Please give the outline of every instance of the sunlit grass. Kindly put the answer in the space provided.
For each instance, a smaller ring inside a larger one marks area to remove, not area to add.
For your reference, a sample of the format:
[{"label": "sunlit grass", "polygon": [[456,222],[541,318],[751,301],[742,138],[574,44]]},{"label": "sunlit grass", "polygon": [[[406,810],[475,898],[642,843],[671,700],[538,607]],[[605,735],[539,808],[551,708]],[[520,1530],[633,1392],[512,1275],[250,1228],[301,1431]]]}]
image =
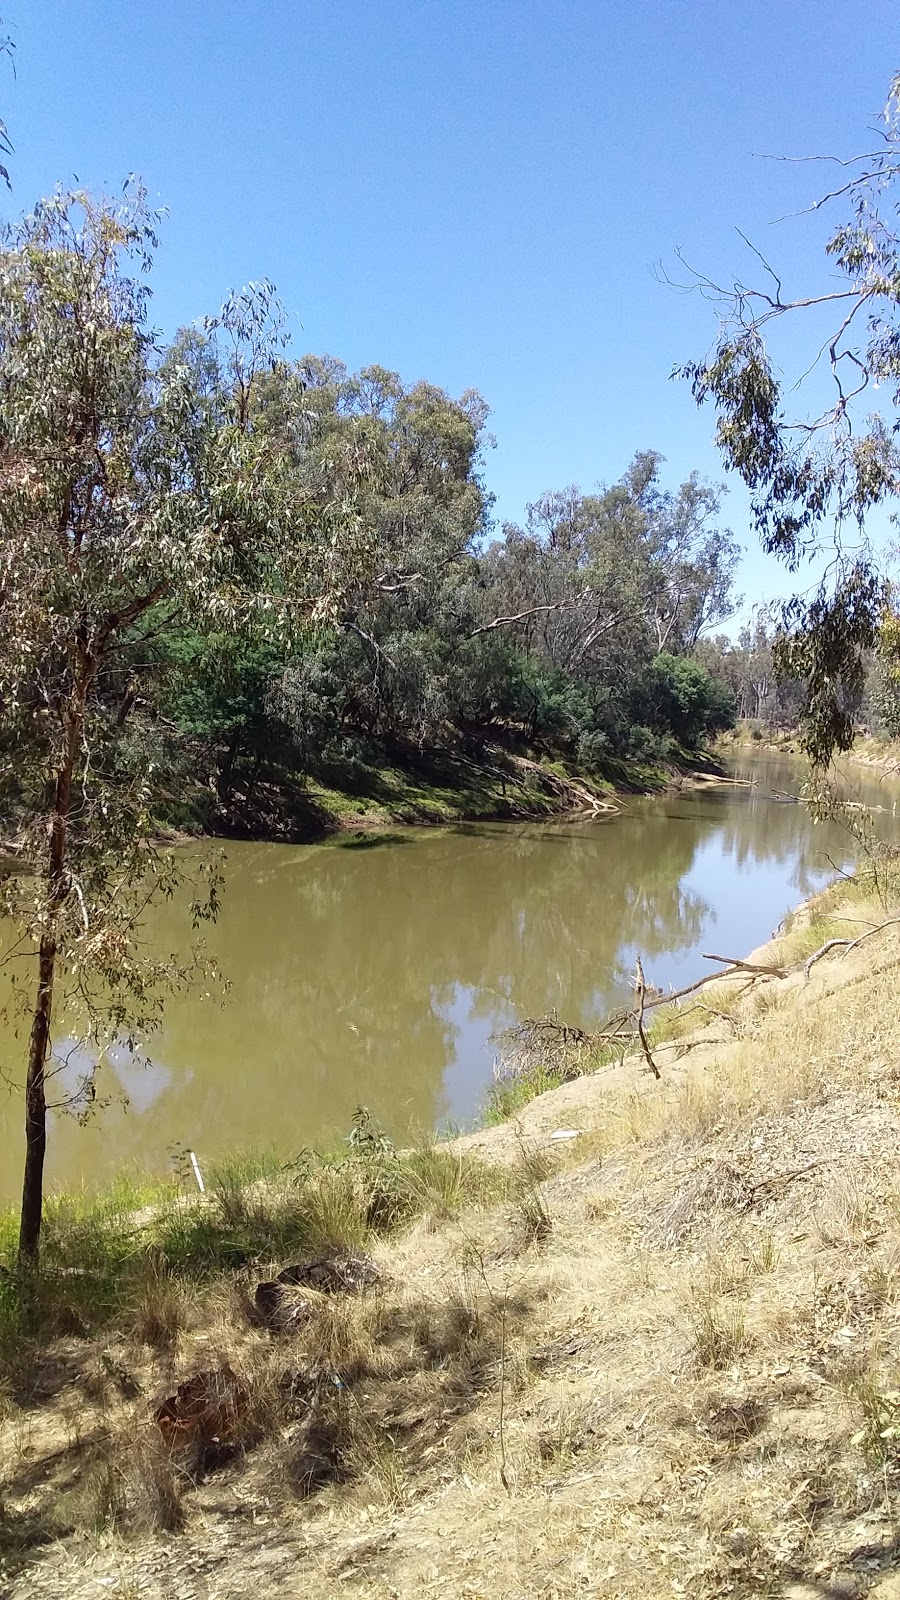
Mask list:
[{"label": "sunlit grass", "polygon": [[511,1120],[524,1106],[541,1094],[561,1086],[565,1079],[562,1074],[537,1063],[530,1070],[499,1078],[490,1086],[484,1108],[482,1120],[485,1126],[495,1126]]},{"label": "sunlit grass", "polygon": [[158,1182],[125,1176],[103,1192],[50,1197],[45,1210],[40,1271],[22,1275],[15,1268],[18,1221],[14,1211],[0,1215],[0,1257],[6,1264],[0,1279],[0,1377],[26,1360],[30,1344],[72,1333],[86,1337],[112,1326],[144,1329],[142,1339],[161,1346],[174,1337],[185,1305],[194,1293],[248,1267],[264,1271],[332,1249],[360,1249],[403,1230],[422,1217],[444,1220],[471,1206],[496,1202],[506,1194],[510,1175],[473,1157],[428,1144],[412,1150],[306,1152],[294,1166],[285,1166],[273,1152],[242,1153],[208,1167],[205,1196],[175,1178]]}]

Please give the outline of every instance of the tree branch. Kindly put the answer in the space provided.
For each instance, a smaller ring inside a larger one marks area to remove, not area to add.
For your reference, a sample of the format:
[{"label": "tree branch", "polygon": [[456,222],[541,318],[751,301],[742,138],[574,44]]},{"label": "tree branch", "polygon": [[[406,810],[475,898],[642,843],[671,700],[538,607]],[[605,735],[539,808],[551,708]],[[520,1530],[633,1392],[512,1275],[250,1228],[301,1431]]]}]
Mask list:
[{"label": "tree branch", "polygon": [[514,624],[536,614],[553,612],[561,610],[574,610],[583,601],[583,595],[573,599],[565,599],[554,602],[532,606],[517,614],[496,617],[491,622],[483,624],[471,631],[468,637],[472,638],[501,627]]}]

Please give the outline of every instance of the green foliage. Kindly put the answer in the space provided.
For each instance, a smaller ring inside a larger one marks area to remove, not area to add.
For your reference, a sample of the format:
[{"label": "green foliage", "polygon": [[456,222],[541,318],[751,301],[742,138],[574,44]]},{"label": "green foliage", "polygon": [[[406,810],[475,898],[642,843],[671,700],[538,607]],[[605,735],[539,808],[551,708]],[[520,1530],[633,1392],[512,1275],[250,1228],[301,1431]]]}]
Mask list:
[{"label": "green foliage", "polygon": [[900,1454],[900,1391],[879,1388],[872,1378],[857,1381],[854,1397],[862,1411],[863,1427],[855,1434],[852,1442],[860,1448],[869,1462],[880,1469],[895,1465]]},{"label": "green foliage", "polygon": [[566,1080],[565,1075],[537,1062],[526,1071],[498,1077],[491,1086],[486,1099],[483,1114],[483,1120],[486,1126],[497,1126],[512,1120],[525,1105],[546,1091],[560,1087]]},{"label": "green foliage", "polygon": [[676,739],[688,749],[696,749],[716,734],[733,725],[735,720],[735,704],[733,694],[722,681],[712,676],[700,662],[663,653],[654,659],[635,688],[633,700],[636,721],[644,722],[657,731],[670,730]]},{"label": "green foliage", "polygon": [[[671,743],[691,747],[729,720],[725,700],[690,715],[689,674],[679,694],[652,694],[652,662],[664,638],[669,659],[694,646],[699,629],[728,610],[734,547],[727,534],[710,526],[720,497],[693,477],[674,495],[659,489],[659,456],[638,456],[620,483],[601,495],[547,494],[530,509],[527,531],[506,526],[502,540],[479,552],[488,507],[479,472],[484,410],[469,396],[458,402],[424,384],[407,390],[396,376],[378,368],[350,377],[338,363],[308,359],[302,363],[308,419],[296,449],[304,481],[331,476],[335,493],[343,490],[333,458],[340,439],[369,454],[368,470],[354,492],[370,526],[377,577],[368,586],[348,585],[333,627],[298,630],[290,640],[181,631],[157,653],[157,705],[205,763],[224,820],[249,807],[258,788],[302,773],[314,786],[365,792],[379,767],[490,738],[558,752],[589,770],[620,756],[664,759]],[[280,417],[287,409],[283,375],[267,381],[266,414]]]},{"label": "green foliage", "polygon": [[787,621],[797,620],[800,625],[778,642],[775,661],[784,676],[800,680],[805,687],[801,716],[805,725],[804,744],[813,765],[825,767],[835,750],[849,750],[854,734],[853,713],[861,701],[866,679],[867,654],[877,642],[877,625],[884,603],[885,583],[864,563],[855,563],[828,596],[822,589],[809,605],[797,601],[787,609]]},{"label": "green foliage", "polygon": [[[852,712],[862,693],[868,655],[875,647],[888,592],[866,530],[872,508],[891,501],[900,487],[900,460],[896,416],[900,370],[900,235],[895,225],[900,125],[895,83],[886,108],[882,141],[875,150],[852,160],[850,178],[811,209],[839,200],[849,207],[850,217],[838,223],[825,248],[833,281],[825,291],[785,299],[777,273],[755,252],[767,275],[760,287],[738,282],[727,290],[700,278],[702,292],[719,303],[720,329],[713,355],[682,367],[699,405],[711,400],[717,412],[716,437],[727,466],[738,472],[750,489],[753,518],[764,548],[782,558],[791,570],[832,544],[837,554],[811,602],[799,594],[785,607],[775,664],[783,675],[803,683],[804,744],[814,764],[824,766],[836,749],[846,749],[853,735]],[[824,334],[817,324],[808,361],[799,358],[800,379],[783,372],[770,344],[783,317],[793,322],[817,306],[834,319]],[[887,404],[867,410],[871,388],[887,386]],[[827,361],[830,396],[823,401],[818,367]]]},{"label": "green foliage", "polygon": [[[125,726],[166,651],[177,659],[196,637],[193,658],[182,662],[182,693],[208,730],[227,721],[233,736],[261,711],[258,617],[267,614],[274,637],[290,638],[297,618],[332,615],[338,593],[370,571],[365,542],[350,523],[338,548],[321,539],[333,508],[319,505],[313,526],[307,491],[292,466],[284,435],[295,393],[288,383],[276,430],[265,411],[266,382],[277,374],[283,340],[277,298],[266,281],[231,296],[219,314],[163,352],[147,325],[148,271],[157,239],[143,192],[128,189],[119,203],[59,192],[3,234],[0,256],[0,526],[3,554],[3,604],[0,608],[0,742],[5,756],[0,804],[23,828],[20,851],[29,871],[6,879],[2,907],[13,922],[12,949],[34,950],[36,970],[14,996],[31,1018],[26,1085],[26,1152],[21,1251],[33,1260],[38,1251],[54,993],[65,988],[70,1022],[94,1059],[118,1035],[131,1042],[158,1023],[166,993],[199,973],[197,965],[143,959],[140,918],[153,895],[171,896],[180,875],[176,856],[153,851],[153,768],[140,762]],[[216,914],[215,879],[195,904],[195,922]],[[227,642],[248,630],[254,647]]]}]

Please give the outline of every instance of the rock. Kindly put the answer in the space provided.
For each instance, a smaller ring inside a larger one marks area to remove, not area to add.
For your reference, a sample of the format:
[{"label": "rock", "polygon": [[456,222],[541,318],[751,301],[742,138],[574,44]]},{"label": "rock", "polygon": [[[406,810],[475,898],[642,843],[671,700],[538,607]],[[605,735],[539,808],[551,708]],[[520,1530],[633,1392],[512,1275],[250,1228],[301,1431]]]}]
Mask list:
[{"label": "rock", "polygon": [[283,1285],[300,1286],[316,1290],[321,1293],[358,1293],[380,1281],[381,1274],[373,1259],[363,1252],[340,1251],[322,1255],[305,1262],[288,1266],[278,1274],[277,1282]]},{"label": "rock", "polygon": [[830,1578],[824,1578],[818,1583],[799,1582],[789,1585],[782,1593],[782,1600],[854,1600],[860,1591],[858,1579],[851,1573],[832,1573]]},{"label": "rock", "polygon": [[226,1364],[214,1369],[198,1372],[178,1386],[175,1392],[157,1405],[154,1411],[154,1419],[167,1446],[172,1452],[228,1444],[236,1438],[249,1404],[249,1393],[230,1366]]},{"label": "rock", "polygon": [[831,1577],[829,1587],[827,1591],[830,1600],[854,1600],[862,1593],[858,1578],[853,1573],[833,1573]]},{"label": "rock", "polygon": [[307,1323],[312,1314],[309,1302],[291,1293],[289,1287],[278,1281],[264,1281],[257,1285],[254,1296],[254,1309],[258,1320],[271,1329],[282,1332],[295,1330]]},{"label": "rock", "polygon": [[[782,1600],[855,1600],[861,1593],[860,1582],[856,1575],[846,1572],[833,1572],[830,1576],[817,1583],[799,1582],[789,1585],[782,1593]],[[900,1600],[900,1591],[891,1591],[890,1600]],[[872,1589],[870,1595],[881,1594],[880,1589]],[[888,1600],[887,1592],[882,1600]]]},{"label": "rock", "polygon": [[870,1600],[900,1600],[900,1574],[895,1572],[886,1575],[876,1582],[869,1592]]}]

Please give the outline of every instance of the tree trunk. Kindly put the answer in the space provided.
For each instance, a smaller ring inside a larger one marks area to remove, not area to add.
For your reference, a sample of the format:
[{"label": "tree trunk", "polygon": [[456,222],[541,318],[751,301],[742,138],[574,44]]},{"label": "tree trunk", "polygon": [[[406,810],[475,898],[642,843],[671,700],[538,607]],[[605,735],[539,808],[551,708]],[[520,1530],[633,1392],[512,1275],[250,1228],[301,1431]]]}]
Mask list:
[{"label": "tree trunk", "polygon": [[225,804],[230,797],[235,765],[240,744],[242,729],[238,725],[232,731],[224,759],[220,767],[217,783],[217,789],[220,800]]},{"label": "tree trunk", "polygon": [[19,1257],[21,1262],[34,1264],[38,1258],[42,1215],[43,1175],[46,1147],[46,1115],[45,1066],[49,1047],[56,951],[55,935],[47,933],[40,941],[38,991],[31,1031],[25,1095],[25,1124],[26,1146],[19,1239]]},{"label": "tree trunk", "polygon": [[262,762],[262,751],[258,748],[254,755],[254,760],[251,775],[247,787],[247,798],[248,802],[252,801],[254,796],[257,783]]},{"label": "tree trunk", "polygon": [[49,831],[48,891],[45,923],[40,937],[38,986],[30,1036],[25,1094],[25,1125],[26,1145],[19,1241],[19,1259],[22,1264],[34,1266],[38,1259],[42,1218],[43,1176],[46,1148],[46,1064],[50,1045],[59,916],[69,890],[68,855],[68,828],[75,761],[83,730],[86,683],[84,678],[68,712],[64,754],[58,774]]}]

